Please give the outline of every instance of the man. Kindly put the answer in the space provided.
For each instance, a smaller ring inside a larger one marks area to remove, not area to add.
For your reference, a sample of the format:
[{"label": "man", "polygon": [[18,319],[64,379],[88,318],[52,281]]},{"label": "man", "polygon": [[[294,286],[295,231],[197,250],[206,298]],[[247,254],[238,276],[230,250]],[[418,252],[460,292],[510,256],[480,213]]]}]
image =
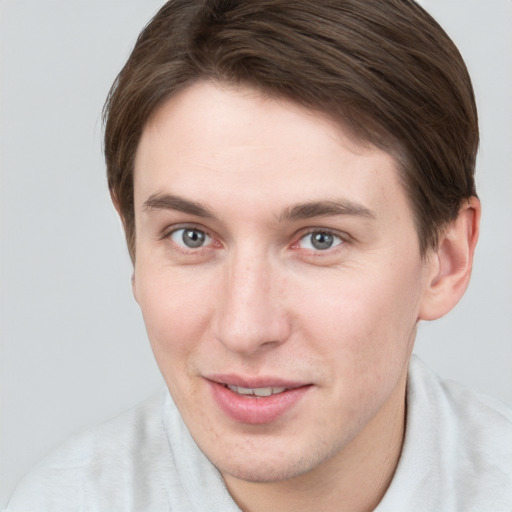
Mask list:
[{"label": "man", "polygon": [[459,53],[441,28],[416,3],[405,1],[169,1],[142,33],[106,104],[105,149],[110,192],[123,222],[134,267],[133,290],[143,314],[152,348],[170,392],[80,437],[49,458],[21,484],[8,510],[281,510],[509,510],[512,504],[512,414],[505,407],[440,381],[411,356],[418,321],[443,317],[458,301],[468,285],[479,226],[480,208],[473,177],[478,137],[476,110],[470,81]]}]

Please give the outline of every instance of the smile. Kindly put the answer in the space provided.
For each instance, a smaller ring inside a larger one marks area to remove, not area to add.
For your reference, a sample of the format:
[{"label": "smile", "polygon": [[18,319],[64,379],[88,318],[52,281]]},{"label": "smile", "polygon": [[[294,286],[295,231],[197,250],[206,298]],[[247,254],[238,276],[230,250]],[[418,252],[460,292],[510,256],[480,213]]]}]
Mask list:
[{"label": "smile", "polygon": [[215,380],[206,379],[212,395],[213,400],[220,412],[231,420],[239,423],[256,425],[269,424],[282,418],[286,417],[287,413],[297,408],[306,395],[310,393],[313,388],[312,384],[304,384],[297,382],[286,382],[275,378],[245,379],[234,376],[216,376]]},{"label": "smile", "polygon": [[288,388],[284,387],[269,387],[251,388],[247,388],[238,386],[230,385],[224,385],[229,389],[234,392],[240,395],[244,395],[260,397],[266,397],[282,393]]}]

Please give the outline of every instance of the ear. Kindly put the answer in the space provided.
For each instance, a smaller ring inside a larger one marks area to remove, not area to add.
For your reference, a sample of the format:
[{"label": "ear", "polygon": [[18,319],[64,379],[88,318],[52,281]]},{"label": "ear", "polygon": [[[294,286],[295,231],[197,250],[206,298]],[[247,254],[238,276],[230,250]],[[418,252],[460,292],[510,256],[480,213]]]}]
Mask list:
[{"label": "ear", "polygon": [[131,281],[132,293],[135,300],[138,304],[137,290],[136,286],[135,269],[133,273],[132,272]]},{"label": "ear", "polygon": [[116,195],[113,190],[110,190],[110,194],[111,200],[116,211],[124,227],[124,220],[121,211],[118,199]]},{"label": "ear", "polygon": [[419,320],[433,320],[441,317],[450,311],[459,301],[463,295],[468,285],[472,269],[474,252],[478,238],[481,210],[480,201],[475,197],[471,197],[460,209],[458,217],[447,226],[440,237],[438,246],[429,256],[428,262],[430,274],[428,278],[427,287],[420,306]]},{"label": "ear", "polygon": [[[118,199],[113,191],[110,191],[111,200],[122,224],[122,228],[126,231],[125,219],[124,218],[121,211]],[[135,268],[132,273],[131,280],[132,293],[137,303],[138,302],[136,289]],[[132,262],[134,265],[134,261],[132,258]]]}]

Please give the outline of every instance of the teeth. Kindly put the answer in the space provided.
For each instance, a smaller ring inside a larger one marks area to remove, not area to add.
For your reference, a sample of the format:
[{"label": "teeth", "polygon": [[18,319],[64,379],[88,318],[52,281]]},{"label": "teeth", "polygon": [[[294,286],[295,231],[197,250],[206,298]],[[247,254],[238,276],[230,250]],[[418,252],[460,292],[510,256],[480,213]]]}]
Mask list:
[{"label": "teeth", "polygon": [[247,388],[230,385],[226,385],[230,390],[242,395],[251,395],[261,397],[265,397],[284,392],[287,389],[284,387],[274,387],[252,388]]}]

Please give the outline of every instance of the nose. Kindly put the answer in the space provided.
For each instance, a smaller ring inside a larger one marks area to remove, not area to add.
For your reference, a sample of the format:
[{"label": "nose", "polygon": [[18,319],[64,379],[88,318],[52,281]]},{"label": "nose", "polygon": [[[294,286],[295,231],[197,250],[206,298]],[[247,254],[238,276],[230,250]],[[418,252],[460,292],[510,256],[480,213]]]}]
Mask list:
[{"label": "nose", "polygon": [[216,309],[216,314],[214,324],[215,336],[228,350],[246,356],[250,356],[280,345],[286,341],[290,334],[290,322],[284,306],[285,290],[285,278],[265,256],[247,258],[240,255],[232,258],[230,262],[226,264],[223,275],[222,291]]}]

